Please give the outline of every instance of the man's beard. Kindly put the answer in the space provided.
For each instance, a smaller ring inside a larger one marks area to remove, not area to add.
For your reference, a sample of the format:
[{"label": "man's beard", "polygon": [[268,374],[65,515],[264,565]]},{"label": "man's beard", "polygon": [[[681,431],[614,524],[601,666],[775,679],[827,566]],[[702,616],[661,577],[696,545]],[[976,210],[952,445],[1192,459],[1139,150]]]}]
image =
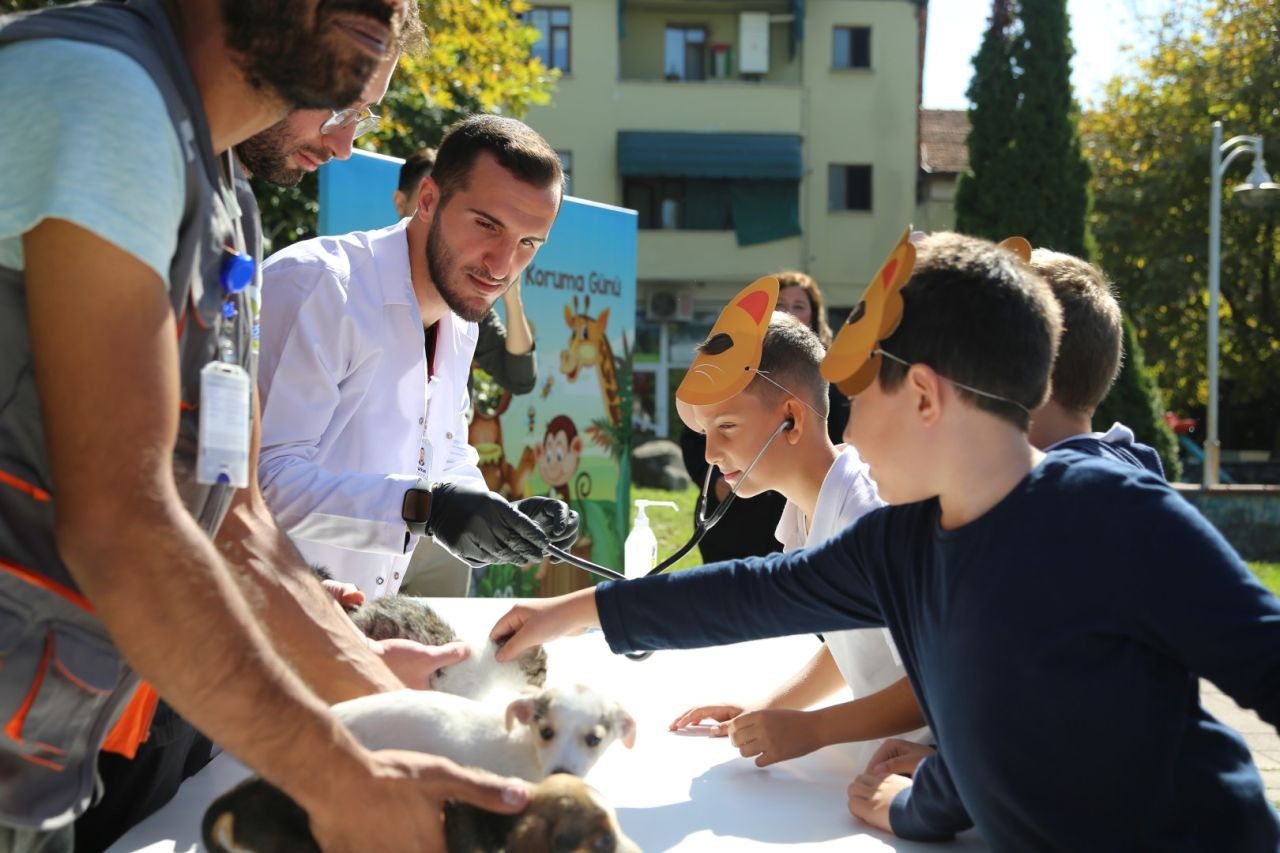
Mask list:
[{"label": "man's beard", "polygon": [[[299,148],[288,148],[288,126],[283,122],[248,139],[236,146],[236,154],[252,177],[280,187],[292,187],[297,185],[306,174],[306,170],[291,165],[289,158]],[[327,155],[307,150],[307,154],[318,162],[323,162],[328,159]]]},{"label": "man's beard", "polygon": [[[441,229],[440,211],[438,207],[428,234],[426,256],[429,274],[438,292],[449,309],[464,320],[470,322],[478,322],[491,310],[492,304],[479,296],[475,296],[476,302],[467,302],[464,290],[466,286],[465,280],[455,282],[450,276],[455,267],[453,253],[445,244]],[[481,270],[471,270],[473,274],[491,281],[498,281],[487,277]],[[457,277],[461,280],[467,271],[456,269]],[[505,281],[508,289],[513,277]]]},{"label": "man's beard", "polygon": [[292,109],[328,109],[357,101],[381,60],[360,50],[345,36],[328,25],[328,17],[340,12],[360,14],[390,27],[393,22],[393,10],[381,0],[318,0],[314,22],[307,21],[307,0],[224,0],[223,14],[228,48],[235,52],[238,66],[255,89],[272,88]]}]

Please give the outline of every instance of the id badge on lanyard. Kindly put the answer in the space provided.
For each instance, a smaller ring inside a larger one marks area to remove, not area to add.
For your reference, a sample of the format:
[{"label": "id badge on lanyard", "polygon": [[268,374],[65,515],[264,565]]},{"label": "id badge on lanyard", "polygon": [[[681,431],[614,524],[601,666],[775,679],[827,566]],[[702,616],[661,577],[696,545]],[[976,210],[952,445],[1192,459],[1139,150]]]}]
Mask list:
[{"label": "id badge on lanyard", "polygon": [[248,485],[250,460],[252,387],[248,371],[236,362],[237,352],[229,330],[237,315],[237,295],[255,282],[256,262],[244,249],[245,243],[240,223],[240,211],[232,193],[226,192],[223,197],[233,221],[235,245],[228,248],[221,267],[219,279],[226,298],[218,335],[217,358],[201,368],[198,445],[196,479],[201,484],[223,484],[242,489]]},{"label": "id badge on lanyard", "polygon": [[251,391],[248,373],[240,365],[214,361],[202,368],[200,377],[199,442],[197,466],[197,481],[206,484],[227,484],[237,488],[248,486],[251,413],[250,409]]}]

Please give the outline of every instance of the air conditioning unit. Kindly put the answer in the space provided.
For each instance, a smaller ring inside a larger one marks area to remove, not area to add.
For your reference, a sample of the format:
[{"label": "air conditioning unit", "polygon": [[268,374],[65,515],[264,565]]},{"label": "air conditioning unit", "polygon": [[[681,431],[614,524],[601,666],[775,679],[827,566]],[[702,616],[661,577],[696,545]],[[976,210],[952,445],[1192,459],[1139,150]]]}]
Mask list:
[{"label": "air conditioning unit", "polygon": [[694,302],[692,294],[674,290],[660,290],[649,293],[646,309],[647,319],[651,322],[686,321],[692,320],[694,315]]},{"label": "air conditioning unit", "polygon": [[769,73],[769,35],[770,17],[768,13],[752,12],[741,12],[739,18],[739,73],[752,75]]}]

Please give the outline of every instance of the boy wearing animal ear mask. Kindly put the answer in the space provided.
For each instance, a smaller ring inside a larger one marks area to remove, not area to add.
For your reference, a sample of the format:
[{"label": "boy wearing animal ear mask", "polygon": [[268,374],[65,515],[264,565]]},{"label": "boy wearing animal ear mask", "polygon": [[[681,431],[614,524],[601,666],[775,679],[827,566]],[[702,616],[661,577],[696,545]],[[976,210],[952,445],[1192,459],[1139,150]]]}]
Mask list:
[{"label": "boy wearing animal ear mask", "polygon": [[[792,316],[773,310],[778,280],[768,276],[752,284],[730,301],[677,392],[677,411],[689,428],[706,436],[706,459],[743,498],[774,490],[788,498],[774,535],[787,551],[821,543],[882,502],[856,449],[850,445],[832,446],[826,427],[828,407],[827,385],[818,367],[826,352],[817,334]],[[838,743],[862,742],[851,760],[860,772],[882,738],[898,734],[919,742],[930,735],[888,633],[874,628],[826,633],[823,647],[789,680],[751,702],[697,705],[685,711],[669,726],[673,730],[711,720],[713,735],[728,736],[744,757],[754,757],[761,768]],[[806,711],[847,685],[853,692],[853,701]],[[774,432],[785,422],[790,423],[771,442]],[[767,445],[754,467],[750,465]]]}]

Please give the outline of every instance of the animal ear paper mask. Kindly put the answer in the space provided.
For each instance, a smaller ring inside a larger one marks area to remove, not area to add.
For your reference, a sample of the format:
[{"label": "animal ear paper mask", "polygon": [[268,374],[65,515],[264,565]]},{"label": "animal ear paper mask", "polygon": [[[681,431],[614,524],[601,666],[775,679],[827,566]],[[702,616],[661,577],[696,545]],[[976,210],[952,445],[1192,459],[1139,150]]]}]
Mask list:
[{"label": "animal ear paper mask", "polygon": [[1025,263],[1029,263],[1031,258],[1032,251],[1032,247],[1028,240],[1020,236],[1011,236],[997,244],[999,247],[1011,252]]},{"label": "animal ear paper mask", "polygon": [[759,366],[765,335],[779,294],[779,283],[776,277],[768,276],[756,280],[737,294],[722,311],[703,348],[687,372],[676,392],[676,399],[691,405],[712,405],[726,400],[742,391],[752,381]]},{"label": "animal ear paper mask", "polygon": [[910,231],[908,227],[865,291],[862,300],[851,313],[844,327],[840,330],[821,364],[821,374],[847,396],[854,396],[870,385],[879,371],[882,356],[877,352],[880,342],[891,335],[900,322],[903,310],[902,287],[911,276],[916,258],[916,250],[909,240]]}]

